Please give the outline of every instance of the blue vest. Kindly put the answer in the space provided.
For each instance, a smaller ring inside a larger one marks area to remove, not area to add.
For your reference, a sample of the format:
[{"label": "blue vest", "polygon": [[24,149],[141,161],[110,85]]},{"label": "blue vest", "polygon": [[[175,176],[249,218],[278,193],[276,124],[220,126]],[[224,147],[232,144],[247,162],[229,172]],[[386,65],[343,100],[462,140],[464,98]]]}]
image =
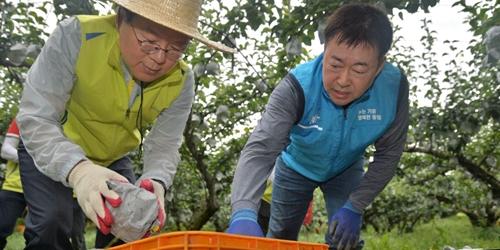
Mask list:
[{"label": "blue vest", "polygon": [[292,127],[290,134],[290,143],[283,151],[281,156],[286,165],[309,179],[320,182],[325,181],[337,175],[358,160],[362,158],[366,148],[382,136],[391,125],[396,115],[401,74],[398,68],[388,63],[385,64],[383,69],[377,77],[371,87],[360,97],[352,103],[346,109],[333,103],[323,86],[322,72],[323,54],[315,59],[300,65],[290,72],[297,79],[304,92],[304,112],[300,121]]}]

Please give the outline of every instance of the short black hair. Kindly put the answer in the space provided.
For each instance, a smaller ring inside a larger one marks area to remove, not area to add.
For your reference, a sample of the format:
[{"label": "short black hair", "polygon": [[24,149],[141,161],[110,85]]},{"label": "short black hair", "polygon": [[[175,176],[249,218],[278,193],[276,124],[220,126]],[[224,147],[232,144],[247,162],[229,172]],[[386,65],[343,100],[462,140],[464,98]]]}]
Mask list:
[{"label": "short black hair", "polygon": [[354,3],[341,6],[328,18],[325,30],[325,46],[332,39],[335,37],[339,43],[345,43],[349,46],[357,46],[363,44],[372,46],[377,49],[378,53],[380,59],[383,58],[391,46],[393,37],[393,33],[392,26],[388,18],[386,13],[377,7],[369,4],[359,3]]},{"label": "short black hair", "polygon": [[118,6],[117,11],[117,17],[119,21],[123,20],[127,23],[130,23],[137,14],[129,10],[128,9],[121,6]]}]

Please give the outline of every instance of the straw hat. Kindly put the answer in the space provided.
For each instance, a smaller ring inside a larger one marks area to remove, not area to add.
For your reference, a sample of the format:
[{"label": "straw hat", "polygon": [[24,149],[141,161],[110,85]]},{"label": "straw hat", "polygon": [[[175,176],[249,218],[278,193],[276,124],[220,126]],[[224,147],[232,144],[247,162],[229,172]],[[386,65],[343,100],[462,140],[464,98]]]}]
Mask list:
[{"label": "straw hat", "polygon": [[234,53],[235,49],[226,46],[220,43],[212,41],[203,36],[197,29],[198,19],[201,12],[202,0],[112,0],[117,4],[133,12],[159,24],[187,35],[215,49],[226,52]]}]

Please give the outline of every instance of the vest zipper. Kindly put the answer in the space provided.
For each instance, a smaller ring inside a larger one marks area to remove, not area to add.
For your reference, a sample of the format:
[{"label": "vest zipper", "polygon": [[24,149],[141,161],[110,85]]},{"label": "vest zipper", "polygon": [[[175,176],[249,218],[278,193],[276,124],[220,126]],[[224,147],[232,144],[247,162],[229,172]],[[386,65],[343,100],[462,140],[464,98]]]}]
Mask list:
[{"label": "vest zipper", "polygon": [[341,145],[338,147],[336,155],[338,155],[339,152],[342,144],[343,144],[344,133],[345,125],[347,121],[347,112],[348,106],[347,108],[343,108],[343,118],[341,128],[340,141],[339,145]]},{"label": "vest zipper", "polygon": [[128,117],[129,119],[131,109],[134,103],[136,98],[140,93],[140,91],[138,91],[138,89],[142,91],[142,86],[136,86],[138,85],[134,83],[134,87],[133,87],[131,95],[129,97],[129,101],[125,115],[127,119]]},{"label": "vest zipper", "polygon": [[334,155],[335,155],[335,158],[333,166],[336,167],[337,163],[338,165],[339,153],[343,143],[344,131],[345,125],[347,121],[347,110],[348,108],[343,107],[342,110],[342,119],[341,123],[340,140],[336,151]]}]

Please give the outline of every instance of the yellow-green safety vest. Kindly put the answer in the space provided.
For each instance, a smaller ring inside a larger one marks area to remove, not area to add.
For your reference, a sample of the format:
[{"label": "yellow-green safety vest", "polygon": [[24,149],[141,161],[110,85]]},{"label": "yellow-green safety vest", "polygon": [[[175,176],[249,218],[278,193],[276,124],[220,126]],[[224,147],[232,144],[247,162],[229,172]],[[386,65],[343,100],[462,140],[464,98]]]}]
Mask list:
[{"label": "yellow-green safety vest", "polygon": [[2,189],[14,192],[22,193],[22,187],[20,178],[19,165],[19,164],[12,161],[7,161],[5,175],[5,179],[2,186]]},{"label": "yellow-green safety vest", "polygon": [[[65,136],[82,148],[89,159],[98,164],[106,166],[133,150],[139,145],[140,141],[137,118],[141,98],[136,98],[127,116],[127,110],[129,106],[129,94],[122,67],[119,45],[119,34],[115,26],[116,14],[107,16],[77,16],[80,22],[82,43],[76,65],[76,78],[67,107],[67,111],[63,127]],[[182,89],[187,75],[188,67],[185,62],[181,60],[163,77],[148,84],[143,93],[142,115],[144,126],[153,124],[160,112],[169,107],[174,100],[178,97]]]},{"label": "yellow-green safety vest", "polygon": [[262,197],[263,200],[270,204],[272,199],[272,183],[269,179],[266,183],[266,188],[264,193]]}]

